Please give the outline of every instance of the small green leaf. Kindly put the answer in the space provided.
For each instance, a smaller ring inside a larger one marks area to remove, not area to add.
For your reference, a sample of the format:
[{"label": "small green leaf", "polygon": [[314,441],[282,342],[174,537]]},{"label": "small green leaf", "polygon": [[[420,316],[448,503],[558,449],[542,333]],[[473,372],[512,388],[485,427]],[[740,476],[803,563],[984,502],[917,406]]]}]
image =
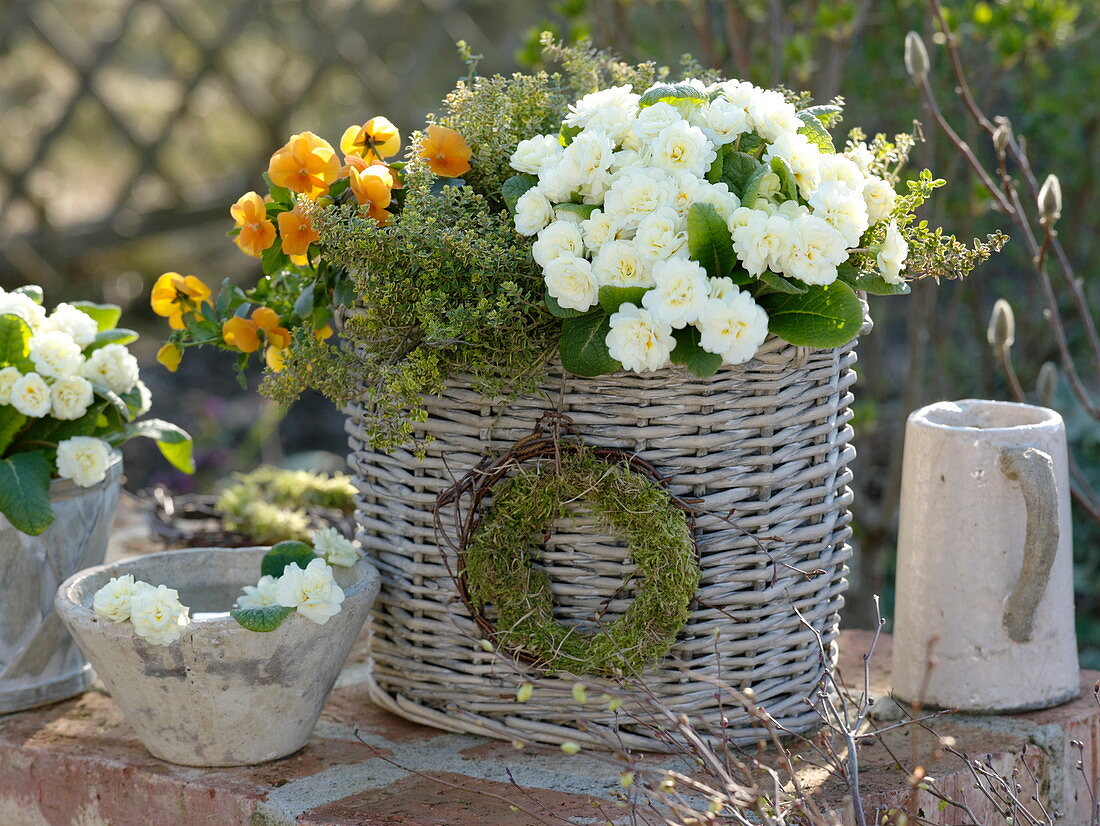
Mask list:
[{"label": "small green leaf", "polygon": [[294,304],[293,310],[295,314],[301,318],[308,318],[312,311],[315,303],[315,283],[311,282],[302,290]]},{"label": "small green leaf", "polygon": [[786,200],[797,200],[798,196],[798,188],[793,171],[789,164],[784,158],[776,156],[771,158],[770,165],[771,170],[780,177],[780,194]]},{"label": "small green leaf", "polygon": [[502,195],[509,211],[515,214],[517,201],[526,192],[538,184],[538,180],[535,176],[528,174],[517,174],[507,179],[502,186]]},{"label": "small green leaf", "polygon": [[44,294],[42,288],[37,285],[24,285],[12,291],[14,293],[24,295],[28,297],[37,304],[41,306],[44,300]]},{"label": "small green leaf", "polygon": [[96,396],[107,402],[109,406],[115,409],[121,418],[123,422],[129,422],[131,418],[130,408],[120,395],[105,387],[93,383],[93,389]]},{"label": "small green leaf", "polygon": [[707,94],[687,84],[660,84],[645,92],[638,101],[639,108],[645,108],[660,102],[664,102],[673,105],[680,103],[686,103],[692,105],[700,105],[709,101]]},{"label": "small green leaf", "polygon": [[908,283],[892,284],[888,282],[878,273],[863,273],[848,265],[842,265],[839,269],[839,278],[856,290],[860,290],[875,295],[905,295],[910,293],[911,289]]},{"label": "small green leaf", "polygon": [[736,262],[731,234],[725,222],[712,205],[703,203],[693,203],[689,209],[687,219],[687,229],[689,257],[701,265],[710,277],[723,277],[731,272]]},{"label": "small green leaf", "polygon": [[237,609],[230,611],[230,615],[243,627],[247,630],[255,632],[269,632],[275,630],[293,612],[295,608],[284,606],[266,606],[258,608]]},{"label": "small green leaf", "polygon": [[334,290],[333,297],[335,306],[350,307],[356,302],[356,293],[355,286],[348,275],[345,273],[337,278]]},{"label": "small green leaf", "polygon": [[21,317],[11,314],[0,315],[0,366],[14,365],[20,367],[27,366],[29,353],[29,342],[31,335],[30,328]]},{"label": "small green leaf", "polygon": [[694,325],[672,331],[677,343],[671,354],[671,362],[683,365],[696,376],[703,377],[714,375],[722,364],[723,360],[721,356],[704,351],[700,346],[701,332]]},{"label": "small green leaf", "polygon": [[807,287],[796,280],[783,277],[769,270],[766,270],[756,277],[772,290],[780,293],[799,294],[807,292]]},{"label": "small green leaf", "polygon": [[84,353],[86,355],[109,344],[114,343],[124,345],[130,344],[139,338],[139,334],[135,331],[123,328],[116,328],[98,332],[93,342],[85,348]]},{"label": "small green leaf", "polygon": [[261,258],[261,263],[264,274],[272,274],[286,267],[290,261],[289,256],[283,252],[280,239],[276,239],[271,245],[263,251]]},{"label": "small green leaf", "polygon": [[283,206],[279,211],[285,211],[293,208],[295,201],[295,196],[288,188],[280,186],[274,185],[271,180],[268,173],[264,172],[262,176],[270,194],[274,205]]},{"label": "small green leaf", "polygon": [[15,437],[25,425],[28,420],[26,416],[21,414],[9,405],[0,406],[0,457],[8,449]]},{"label": "small green leaf", "polygon": [[799,112],[800,118],[803,113],[811,115],[827,126],[834,126],[840,119],[843,110],[840,106],[829,104],[824,104],[808,107]]},{"label": "small green leaf", "polygon": [[147,419],[127,426],[117,441],[121,443],[133,438],[148,438],[153,440],[164,457],[172,466],[184,473],[191,474],[195,472],[193,457],[193,443],[189,434],[174,424],[158,419]]},{"label": "small green leaf", "polygon": [[52,464],[44,451],[31,451],[16,454],[0,462],[0,511],[17,530],[30,535],[40,535],[53,522],[55,517],[50,500],[49,491]]},{"label": "small green leaf", "polygon": [[595,210],[600,207],[590,204],[563,203],[555,205],[554,209],[556,218],[560,220],[567,216],[579,216],[580,220],[587,220]]},{"label": "small green leaf", "polygon": [[559,135],[559,142],[562,146],[567,147],[571,144],[573,140],[582,130],[581,126],[569,125],[563,125],[560,130]]},{"label": "small green leaf", "polygon": [[857,336],[863,324],[863,305],[849,286],[840,280],[825,286],[810,286],[804,294],[790,294],[776,293],[761,297],[759,303],[769,315],[769,331],[792,344],[820,349],[834,348],[847,343]]},{"label": "small green leaf", "polygon": [[90,317],[96,322],[100,332],[113,329],[118,323],[121,316],[121,307],[113,304],[100,304],[84,301],[78,301],[71,304],[76,308]]},{"label": "small green leaf", "polygon": [[261,576],[270,575],[277,578],[282,576],[286,567],[292,564],[296,564],[304,570],[310,562],[318,557],[311,547],[305,543],[295,540],[287,540],[275,544],[265,555],[261,563]]},{"label": "small green leaf", "polygon": [[739,151],[750,154],[758,153],[764,145],[763,139],[753,131],[739,136],[735,144]]},{"label": "small green leaf", "polygon": [[560,350],[562,363],[566,370],[576,375],[589,377],[617,372],[622,369],[621,364],[609,354],[605,339],[610,330],[609,317],[601,311],[563,320]]},{"label": "small green leaf", "polygon": [[600,306],[610,315],[618,311],[623,304],[628,303],[640,307],[642,303],[642,298],[649,288],[640,286],[636,287],[602,286],[599,290],[598,298]]},{"label": "small green leaf", "polygon": [[835,149],[831,135],[818,118],[807,111],[798,112],[798,117],[804,122],[804,126],[798,130],[799,134],[806,136],[809,141],[814,144],[824,153],[835,153]]},{"label": "small green leaf", "polygon": [[760,163],[756,158],[746,152],[738,151],[728,151],[723,157],[723,167],[720,181],[726,183],[732,193],[741,198],[750,179],[755,175],[758,170],[767,168],[765,164]]},{"label": "small green leaf", "polygon": [[545,303],[552,315],[559,318],[572,318],[588,314],[592,310],[582,311],[562,307],[557,300],[547,292],[544,297]]}]

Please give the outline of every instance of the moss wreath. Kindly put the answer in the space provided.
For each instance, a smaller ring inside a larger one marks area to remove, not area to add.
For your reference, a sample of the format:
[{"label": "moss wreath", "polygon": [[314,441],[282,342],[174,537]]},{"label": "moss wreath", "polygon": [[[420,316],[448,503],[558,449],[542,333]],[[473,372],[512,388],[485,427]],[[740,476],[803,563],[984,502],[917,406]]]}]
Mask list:
[{"label": "moss wreath", "polygon": [[[562,441],[534,436],[517,443],[504,457],[482,464],[440,497],[436,512],[437,530],[442,528],[441,510],[470,493],[473,504],[460,522],[457,573],[452,574],[465,605],[486,637],[517,659],[546,671],[606,677],[639,673],[667,654],[687,620],[700,577],[691,511],[668,491],[663,479],[649,464],[622,451],[590,446],[578,440]],[[630,557],[643,581],[625,613],[594,634],[566,626],[554,619],[550,577],[532,566],[530,550],[544,538],[553,520],[567,514],[566,502],[587,499],[596,515],[627,542]],[[535,459],[549,459],[510,478],[505,476],[521,464]],[[482,500],[498,481],[491,507],[482,513]],[[485,616],[484,605],[495,607],[495,623]]]}]

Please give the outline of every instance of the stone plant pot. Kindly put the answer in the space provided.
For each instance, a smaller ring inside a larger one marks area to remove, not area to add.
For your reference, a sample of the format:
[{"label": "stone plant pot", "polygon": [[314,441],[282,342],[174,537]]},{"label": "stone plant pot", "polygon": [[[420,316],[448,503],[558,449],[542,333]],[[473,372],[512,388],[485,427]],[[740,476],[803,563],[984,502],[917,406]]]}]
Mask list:
[{"label": "stone plant pot", "polygon": [[[367,617],[379,588],[379,575],[370,563],[362,560],[354,568],[336,568],[335,577],[347,595],[341,611],[321,626],[293,612],[275,631],[261,633],[246,630],[226,613],[245,584],[255,584],[266,548],[198,548],[152,554],[83,571],[67,580],[57,592],[56,608],[137,734],[153,756],[178,764],[208,767],[257,764],[291,754],[306,744],[349,653]],[[96,591],[113,577],[124,575],[178,589],[181,602],[191,608],[192,621],[180,639],[167,646],[152,646],[136,635],[130,622],[116,623],[97,616],[91,608]]]},{"label": "stone plant pot", "polygon": [[104,481],[90,488],[80,487],[68,480],[53,481],[49,495],[57,518],[39,537],[23,534],[0,515],[0,714],[18,711],[68,698],[86,690],[91,668],[54,611],[54,596],[60,583],[80,570],[103,562],[119,493],[122,470],[121,454],[115,453]]}]

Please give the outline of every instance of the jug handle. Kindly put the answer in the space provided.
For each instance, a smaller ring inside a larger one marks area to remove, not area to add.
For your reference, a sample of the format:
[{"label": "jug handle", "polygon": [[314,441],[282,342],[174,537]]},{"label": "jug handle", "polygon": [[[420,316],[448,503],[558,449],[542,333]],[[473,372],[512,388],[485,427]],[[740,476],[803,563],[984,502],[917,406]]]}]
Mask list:
[{"label": "jug handle", "polygon": [[1026,528],[1023,561],[1018,581],[1006,600],[1002,623],[1010,638],[1016,642],[1023,643],[1032,640],[1034,616],[1046,590],[1059,544],[1059,517],[1057,485],[1051,455],[1033,448],[1008,447],[1000,449],[1000,469],[1009,480],[1019,481],[1026,509]]}]

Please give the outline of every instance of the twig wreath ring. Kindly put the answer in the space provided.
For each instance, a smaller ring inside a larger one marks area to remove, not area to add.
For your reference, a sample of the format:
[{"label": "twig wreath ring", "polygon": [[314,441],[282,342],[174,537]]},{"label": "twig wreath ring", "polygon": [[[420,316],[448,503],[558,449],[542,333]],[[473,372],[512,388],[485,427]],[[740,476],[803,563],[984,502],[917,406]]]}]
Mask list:
[{"label": "twig wreath ring", "polygon": [[[472,503],[460,523],[457,571],[452,574],[464,603],[486,637],[515,658],[545,671],[608,677],[637,674],[666,655],[689,618],[700,575],[690,510],[668,491],[658,473],[645,462],[622,451],[593,447],[577,439],[559,440],[534,435],[517,443],[505,456],[483,463],[438,498],[437,533],[442,528],[441,509],[469,495]],[[567,514],[567,503],[582,501],[626,543],[640,583],[626,612],[593,633],[564,625],[554,618],[550,576],[532,564],[531,550],[546,536],[554,520]],[[483,498],[493,489],[492,506],[482,512]],[[490,622],[483,608],[492,605],[496,618]]]}]

